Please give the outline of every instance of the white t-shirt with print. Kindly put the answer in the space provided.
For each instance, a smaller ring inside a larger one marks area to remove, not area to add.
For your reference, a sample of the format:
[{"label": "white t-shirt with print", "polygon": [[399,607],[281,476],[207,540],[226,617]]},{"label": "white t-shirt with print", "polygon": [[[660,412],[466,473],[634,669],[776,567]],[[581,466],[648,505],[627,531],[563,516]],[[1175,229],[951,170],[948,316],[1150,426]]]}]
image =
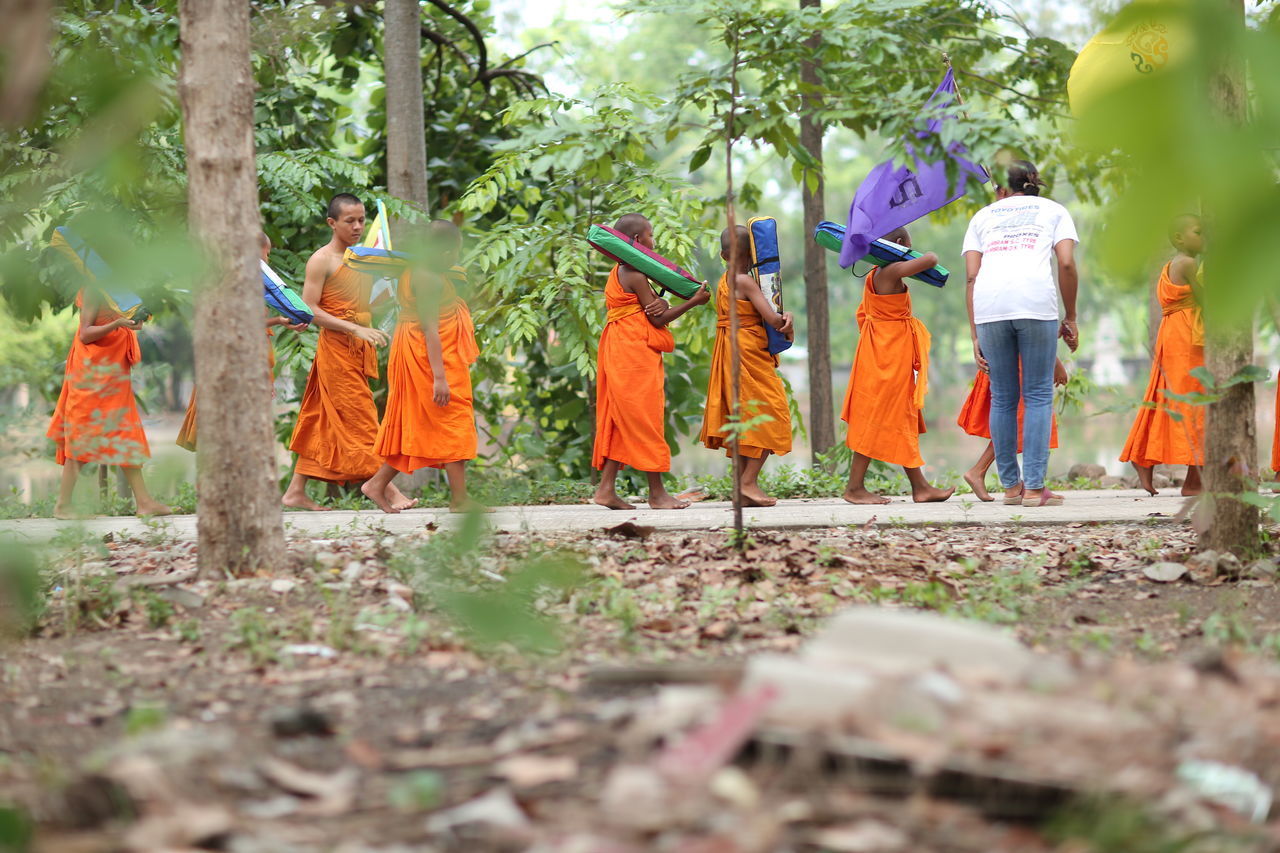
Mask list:
[{"label": "white t-shirt with print", "polygon": [[963,245],[963,252],[977,251],[983,254],[974,289],[974,317],[977,324],[1016,319],[1059,320],[1059,300],[1051,266],[1054,247],[1063,240],[1078,241],[1076,229],[1068,211],[1061,204],[1045,198],[1017,195],[995,202],[976,213],[968,226]]}]

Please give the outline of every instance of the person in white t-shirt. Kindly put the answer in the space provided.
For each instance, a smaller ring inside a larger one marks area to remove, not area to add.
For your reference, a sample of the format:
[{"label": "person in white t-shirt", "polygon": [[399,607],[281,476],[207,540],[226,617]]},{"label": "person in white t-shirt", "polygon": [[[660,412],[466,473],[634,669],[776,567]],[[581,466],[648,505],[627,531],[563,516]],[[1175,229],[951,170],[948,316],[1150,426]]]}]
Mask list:
[{"label": "person in white t-shirt", "polygon": [[[979,211],[971,220],[963,244],[967,278],[967,301],[976,360],[980,369],[989,373],[992,393],[990,424],[998,472],[1008,505],[1039,506],[1062,505],[1062,498],[1045,487],[1052,416],[1054,368],[1060,336],[1074,352],[1079,342],[1076,314],[1078,275],[1073,253],[1078,237],[1070,215],[1062,205],[1038,196],[1044,184],[1035,166],[1023,159],[1009,165],[1007,186],[997,188],[997,201]],[[1023,465],[1020,472],[1018,461],[1018,410],[1020,402],[1026,405],[1022,429]],[[1059,266],[1056,286],[1052,266],[1054,258]],[[1066,314],[1060,321],[1059,292]]]}]

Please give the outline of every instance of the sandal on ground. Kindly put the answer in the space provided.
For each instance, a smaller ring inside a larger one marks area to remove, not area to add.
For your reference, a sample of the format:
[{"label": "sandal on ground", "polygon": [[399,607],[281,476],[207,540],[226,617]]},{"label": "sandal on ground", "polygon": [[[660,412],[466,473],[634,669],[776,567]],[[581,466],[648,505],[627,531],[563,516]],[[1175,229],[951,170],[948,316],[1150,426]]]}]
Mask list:
[{"label": "sandal on ground", "polygon": [[1065,503],[1063,497],[1054,493],[1047,489],[1043,489],[1039,498],[1024,498],[1022,502],[1022,506],[1029,507],[1061,506]]},{"label": "sandal on ground", "polygon": [[1024,500],[1023,495],[1024,491],[1014,496],[1005,495],[1003,499],[1004,506],[1021,506]]}]

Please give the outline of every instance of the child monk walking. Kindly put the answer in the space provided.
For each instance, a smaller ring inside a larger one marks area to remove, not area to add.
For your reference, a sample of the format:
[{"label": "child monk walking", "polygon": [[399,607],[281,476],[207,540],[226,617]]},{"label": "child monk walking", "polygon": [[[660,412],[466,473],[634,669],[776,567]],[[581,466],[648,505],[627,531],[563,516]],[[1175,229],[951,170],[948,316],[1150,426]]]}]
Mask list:
[{"label": "child monk walking", "polygon": [[[635,509],[616,494],[616,478],[623,465],[646,472],[649,488],[649,506],[654,509],[685,509],[689,503],[672,498],[663,485],[662,474],[670,469],[670,453],[664,434],[665,403],[663,353],[674,351],[674,340],[667,326],[687,311],[710,300],[705,286],[681,305],[672,307],[656,296],[646,276],[627,265],[616,265],[611,271],[604,294],[608,314],[599,344],[596,431],[592,465],[603,473],[593,501],[611,509]],[[641,214],[624,214],[614,228],[647,248],[654,248],[652,224]]]},{"label": "child monk walking", "polygon": [[[320,329],[315,358],[307,382],[289,449],[298,454],[295,472],[282,500],[284,506],[313,510],[325,509],[309,498],[305,486],[310,478],[344,485],[367,480],[379,470],[382,460],[373,452],[378,432],[377,412],[368,379],[378,377],[375,347],[386,346],[389,340],[383,331],[371,327],[370,294],[373,279],[343,264],[345,250],[359,243],[365,227],[365,207],[355,195],[343,193],[333,197],[328,208],[327,222],[333,233],[329,243],[315,252],[307,262],[302,298],[314,314],[314,322]],[[413,505],[393,484],[387,486],[395,509],[405,509]]]},{"label": "child monk walking", "polygon": [[400,312],[388,360],[388,394],[385,412],[374,450],[385,461],[377,473],[362,486],[362,492],[386,512],[399,512],[389,487],[396,473],[410,473],[423,467],[444,468],[451,491],[450,511],[458,512],[481,508],[468,498],[465,480],[465,462],[476,457],[477,445],[470,366],[479,355],[468,305],[458,294],[454,281],[465,282],[465,273],[457,264],[461,248],[461,233],[451,221],[434,221],[428,226],[426,262],[416,277],[407,272],[401,277],[399,291]]},{"label": "child monk walking", "polygon": [[[196,394],[193,388],[186,414],[175,443],[179,446],[192,452],[197,450]],[[268,341],[268,368],[273,371],[275,364],[274,350],[271,345],[272,327],[283,326],[294,331],[303,331],[308,327],[308,323],[290,324],[288,318],[281,316],[269,316],[265,322]],[[264,262],[268,261],[272,245],[270,239],[265,232],[260,232],[261,257]]]},{"label": "child monk walking", "polygon": [[169,515],[172,510],[152,497],[143,480],[141,466],[150,455],[131,384],[131,367],[140,361],[141,354],[136,332],[142,325],[110,309],[102,293],[87,287],[77,295],[76,303],[80,310],[80,322],[66,362],[64,382],[47,434],[56,444],[56,462],[64,467],[54,514],[56,518],[78,518],[73,504],[75,487],[83,464],[120,465],[134,497],[137,516]]},{"label": "child monk walking", "polygon": [[[872,459],[903,466],[909,479],[914,502],[945,502],[954,492],[954,488],[944,490],[932,486],[923,475],[918,436],[926,431],[922,412],[927,386],[930,335],[923,323],[913,316],[905,279],[937,265],[936,254],[927,253],[918,258],[872,269],[865,279],[864,294],[857,315],[860,334],[841,417],[848,425],[846,444],[854,453],[844,500],[856,504],[888,504],[889,499],[865,489],[865,476]],[[911,244],[907,229],[899,229],[885,238],[910,248]]]},{"label": "child monk walking", "polygon": [[[990,419],[991,399],[990,378],[986,371],[979,370],[969,394],[963,405],[957,421],[958,425],[969,435],[989,439],[988,444],[973,467],[964,474],[964,480],[968,483],[977,499],[984,502],[995,500],[986,489],[985,481],[987,472],[995,460],[994,445],[991,441]],[[1060,386],[1067,384],[1068,376],[1065,366],[1060,359],[1055,363],[1054,384]],[[1022,453],[1022,428],[1025,406],[1020,402],[1018,412],[1018,453]],[[1055,450],[1058,446],[1057,424],[1055,416],[1051,420],[1049,448]],[[1010,505],[1021,505],[1020,493],[1015,504],[1013,498],[1008,498]]]},{"label": "child monk walking", "polygon": [[769,454],[784,455],[790,451],[792,442],[790,411],[784,387],[777,370],[778,358],[769,352],[764,323],[791,337],[794,320],[791,313],[779,314],[749,271],[751,264],[750,231],[739,224],[732,233],[727,228],[721,233],[721,257],[729,263],[732,234],[737,233],[736,263],[719,281],[716,298],[717,325],[706,408],[700,439],[710,449],[725,448],[728,455],[733,456],[729,427],[731,416],[730,299],[736,299],[739,323],[738,340],[740,355],[740,421],[747,424],[760,417],[764,422],[754,423],[738,435],[738,455],[744,458],[734,471],[741,471],[741,494],[746,505],[764,507],[775,505],[777,501],[763,492],[758,482],[760,472]]},{"label": "child monk walking", "polygon": [[1204,459],[1205,407],[1192,405],[1168,397],[1166,393],[1186,394],[1203,392],[1202,384],[1191,375],[1191,370],[1204,364],[1203,329],[1200,311],[1193,288],[1198,287],[1197,259],[1205,247],[1201,221],[1197,216],[1181,216],[1173,223],[1169,239],[1178,253],[1162,270],[1156,289],[1163,315],[1156,341],[1149,383],[1120,459],[1134,464],[1142,488],[1154,496],[1153,469],[1158,464],[1187,465],[1188,469],[1182,490],[1183,495],[1198,495],[1202,489],[1200,469]]}]

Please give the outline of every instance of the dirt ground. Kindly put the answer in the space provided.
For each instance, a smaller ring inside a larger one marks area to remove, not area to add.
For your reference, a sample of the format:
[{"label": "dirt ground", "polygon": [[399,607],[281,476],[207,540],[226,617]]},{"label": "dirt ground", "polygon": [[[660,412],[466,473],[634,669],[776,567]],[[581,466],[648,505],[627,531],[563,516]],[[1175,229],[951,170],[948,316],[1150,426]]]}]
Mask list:
[{"label": "dirt ground", "polygon": [[291,568],[268,577],[195,581],[194,544],[171,541],[63,542],[48,559],[56,586],[32,636],[3,647],[0,711],[0,799],[35,825],[37,850],[224,849],[243,851],[341,850],[792,851],[1280,850],[1274,829],[1219,823],[1234,832],[1177,848],[1186,838],[1142,811],[1082,804],[1049,820],[1004,821],[971,804],[909,790],[885,796],[832,775],[746,760],[720,773],[689,813],[644,821],[645,801],[613,798],[607,790],[619,765],[645,763],[684,732],[669,701],[687,691],[732,688],[743,662],[757,653],[794,651],[830,613],[856,603],[925,609],[1006,626],[1035,651],[1078,659],[1132,659],[1137,667],[1182,660],[1207,669],[1244,658],[1265,667],[1280,654],[1280,592],[1261,566],[1223,573],[1200,565],[1170,584],[1149,580],[1142,570],[1156,561],[1186,561],[1195,538],[1187,526],[1157,520],[1137,527],[1111,525],[842,529],[753,535],[742,557],[729,548],[726,533],[659,533],[630,525],[588,536],[468,531],[391,537],[374,533],[290,545]]}]

